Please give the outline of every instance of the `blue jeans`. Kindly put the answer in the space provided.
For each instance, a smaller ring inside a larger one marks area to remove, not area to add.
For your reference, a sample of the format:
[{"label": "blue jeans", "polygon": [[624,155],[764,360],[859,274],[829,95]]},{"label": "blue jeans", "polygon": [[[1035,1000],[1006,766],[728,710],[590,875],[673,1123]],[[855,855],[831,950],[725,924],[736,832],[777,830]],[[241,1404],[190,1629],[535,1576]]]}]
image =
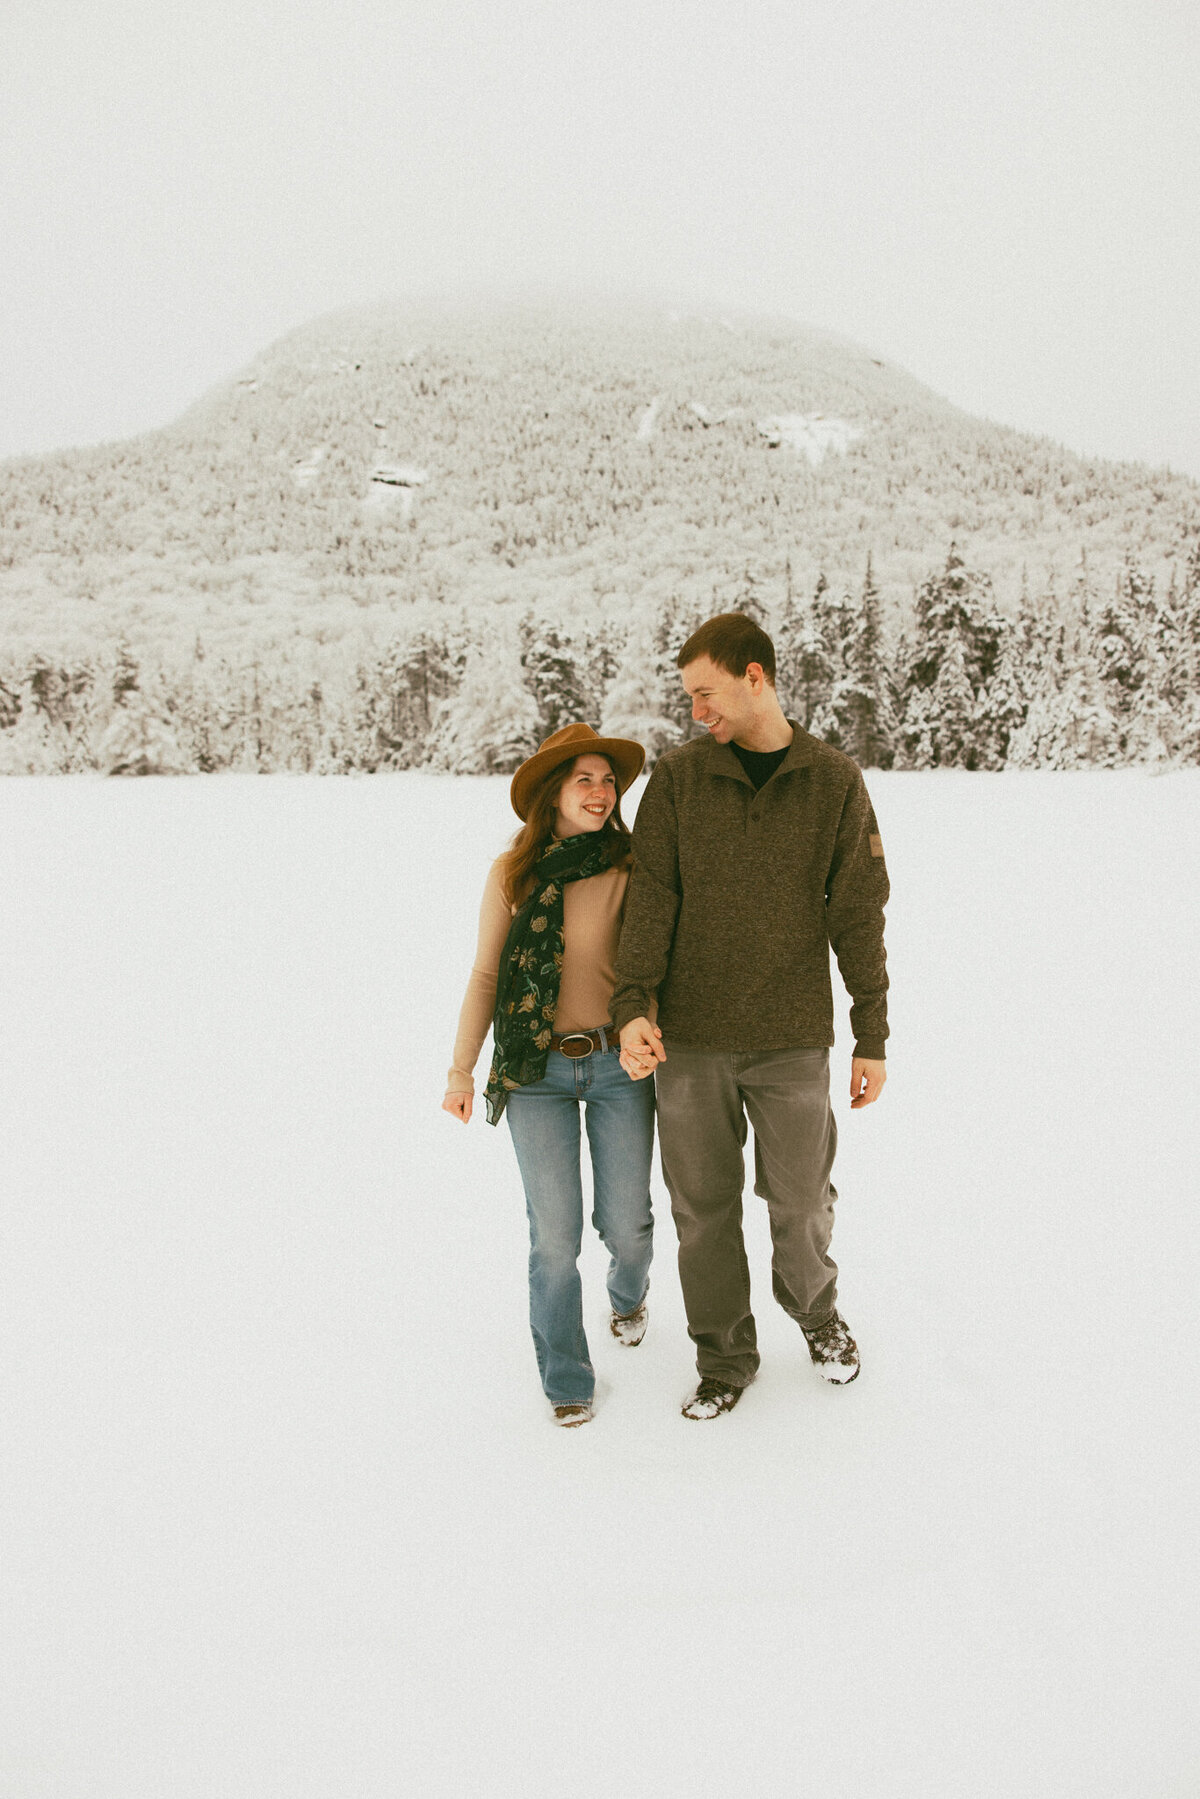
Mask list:
[{"label": "blue jeans", "polygon": [[593,1397],[594,1375],[583,1324],[581,1283],[577,1264],[582,1244],[583,1200],[580,1160],[580,1101],[584,1109],[593,1174],[594,1207],[592,1221],[611,1256],[606,1287],[615,1312],[633,1312],[645,1296],[652,1253],[652,1220],[649,1187],[654,1131],[653,1080],[632,1081],[620,1066],[617,1049],[574,1060],[557,1051],[549,1051],[545,1079],[511,1093],[505,1109],[525,1190],[530,1232],[530,1323],[544,1391],[553,1405],[587,1402]]}]

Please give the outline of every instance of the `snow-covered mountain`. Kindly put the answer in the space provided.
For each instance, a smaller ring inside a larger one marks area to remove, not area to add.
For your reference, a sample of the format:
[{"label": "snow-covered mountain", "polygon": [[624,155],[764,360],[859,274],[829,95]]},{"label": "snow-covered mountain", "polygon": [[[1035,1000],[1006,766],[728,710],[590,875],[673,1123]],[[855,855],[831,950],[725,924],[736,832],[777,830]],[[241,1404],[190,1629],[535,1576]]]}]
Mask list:
[{"label": "snow-covered mountain", "polygon": [[144,643],[202,630],[210,640],[340,635],[420,598],[472,607],[510,601],[561,617],[670,596],[709,611],[753,593],[770,606],[788,582],[807,592],[822,574],[837,591],[858,589],[869,551],[886,612],[898,617],[954,539],[966,562],[990,575],[1001,607],[1015,605],[1023,576],[1035,596],[1063,591],[1085,557],[1098,592],[1128,557],[1164,580],[1200,510],[1200,484],[1177,474],[1083,459],[1052,443],[967,416],[900,370],[847,341],[779,319],[687,314],[646,306],[389,305],[330,314],[284,337],[166,428],[125,442],[0,464],[0,630],[41,648],[121,629]]},{"label": "snow-covered mountain", "polygon": [[626,308],[388,306],[331,315],[285,337],[167,428],[121,444],[11,462],[0,469],[0,772],[441,769],[480,774],[509,768],[567,718],[592,717],[659,750],[688,728],[673,656],[701,618],[736,606],[763,618],[780,649],[780,695],[806,727],[871,766],[996,768],[1200,760],[1200,483],[1137,466],[1087,462],[1050,443],[973,419],[855,344],[789,323]]}]

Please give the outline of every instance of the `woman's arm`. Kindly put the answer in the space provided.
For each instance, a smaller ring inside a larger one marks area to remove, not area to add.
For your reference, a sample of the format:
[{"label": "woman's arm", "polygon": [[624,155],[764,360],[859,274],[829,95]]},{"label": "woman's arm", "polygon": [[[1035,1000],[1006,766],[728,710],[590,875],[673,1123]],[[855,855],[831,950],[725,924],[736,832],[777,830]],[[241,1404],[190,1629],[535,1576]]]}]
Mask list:
[{"label": "woman's arm", "polygon": [[471,1114],[474,1087],[473,1070],[491,1026],[495,1006],[500,957],[513,914],[504,897],[501,881],[501,862],[497,861],[490,870],[481,902],[476,952],[460,1011],[443,1108],[466,1123]]}]

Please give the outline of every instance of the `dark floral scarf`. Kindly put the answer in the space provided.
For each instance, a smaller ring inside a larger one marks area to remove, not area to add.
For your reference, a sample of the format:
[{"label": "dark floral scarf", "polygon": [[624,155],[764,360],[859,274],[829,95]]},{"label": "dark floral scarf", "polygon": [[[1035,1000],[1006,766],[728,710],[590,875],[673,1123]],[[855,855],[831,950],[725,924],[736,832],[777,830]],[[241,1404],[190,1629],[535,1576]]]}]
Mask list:
[{"label": "dark floral scarf", "polygon": [[515,914],[501,954],[493,1026],[494,1054],[485,1091],[487,1122],[498,1125],[510,1092],[544,1079],[564,960],[564,886],[600,873],[610,867],[618,844],[610,832],[582,834],[547,846],[536,867],[534,891]]}]

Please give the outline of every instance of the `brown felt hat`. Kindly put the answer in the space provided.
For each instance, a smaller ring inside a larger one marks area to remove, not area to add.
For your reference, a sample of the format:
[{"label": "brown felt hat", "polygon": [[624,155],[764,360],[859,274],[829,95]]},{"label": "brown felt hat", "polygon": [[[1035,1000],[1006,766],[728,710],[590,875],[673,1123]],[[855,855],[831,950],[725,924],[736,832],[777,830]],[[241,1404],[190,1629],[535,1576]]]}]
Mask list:
[{"label": "brown felt hat", "polygon": [[533,789],[541,777],[557,766],[565,764],[584,754],[595,753],[608,757],[613,765],[619,792],[623,794],[640,772],[646,759],[643,745],[627,739],[602,737],[586,723],[579,722],[564,727],[543,742],[536,753],[519,766],[512,779],[510,793],[513,810],[525,821]]}]

